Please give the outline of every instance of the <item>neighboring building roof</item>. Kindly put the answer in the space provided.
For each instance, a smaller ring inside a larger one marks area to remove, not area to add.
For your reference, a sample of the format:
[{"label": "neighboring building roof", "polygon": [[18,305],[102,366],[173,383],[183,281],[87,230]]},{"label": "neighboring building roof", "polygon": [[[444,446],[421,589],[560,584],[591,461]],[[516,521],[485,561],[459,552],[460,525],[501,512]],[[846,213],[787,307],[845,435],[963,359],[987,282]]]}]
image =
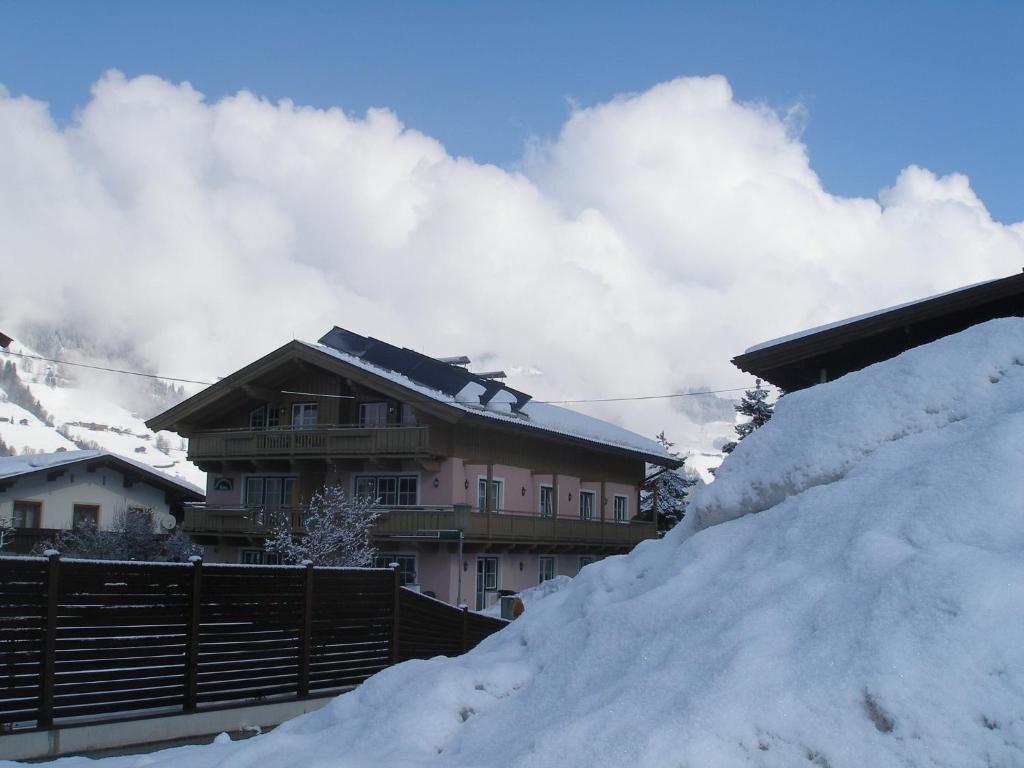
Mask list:
[{"label": "neighboring building roof", "polygon": [[315,343],[293,341],[146,422],[154,430],[172,429],[200,410],[212,407],[221,394],[241,385],[271,365],[279,365],[281,360],[293,357],[320,364],[341,363],[344,370],[358,370],[376,381],[397,387],[409,401],[418,403],[451,420],[465,417],[482,419],[504,428],[525,429],[585,443],[601,449],[632,453],[652,463],[674,467],[681,465],[682,461],[669,455],[659,443],[611,423],[554,405],[534,402],[530,395],[514,389],[493,378],[472,373],[463,367],[335,327]]},{"label": "neighboring building roof", "polygon": [[801,389],[893,357],[909,349],[963,330],[973,325],[1000,317],[1024,316],[1024,273],[979,283],[903,304],[831,323],[752,346],[732,360],[737,367],[788,391]]},{"label": "neighboring building roof", "polygon": [[104,450],[80,450],[6,457],[0,457],[0,481],[9,480],[41,472],[45,472],[81,463],[95,463],[109,465],[122,472],[126,470],[143,475],[143,481],[165,490],[172,490],[185,496],[187,500],[201,500],[205,498],[205,492],[198,487],[184,480],[170,476],[144,463]]}]

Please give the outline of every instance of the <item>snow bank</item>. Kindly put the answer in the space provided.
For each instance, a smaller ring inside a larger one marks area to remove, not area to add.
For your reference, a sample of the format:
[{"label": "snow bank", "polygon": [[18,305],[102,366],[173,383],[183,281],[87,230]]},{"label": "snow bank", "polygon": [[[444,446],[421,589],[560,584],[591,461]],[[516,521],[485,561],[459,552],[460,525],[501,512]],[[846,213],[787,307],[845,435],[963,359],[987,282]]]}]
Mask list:
[{"label": "snow bank", "polygon": [[[535,586],[524,590],[516,594],[523,603],[524,609],[528,609],[533,606],[540,600],[569,586],[572,582],[572,577],[564,575],[558,575]],[[501,605],[499,600],[493,605],[479,612],[479,613],[501,619]]]},{"label": "snow bank", "polygon": [[987,323],[835,382],[785,397],[770,424],[739,445],[711,485],[698,494],[693,514],[665,538],[585,568],[569,587],[542,599],[515,622],[462,658],[413,661],[387,670],[325,708],[251,740],[98,761],[66,760],[65,766],[195,768],[238,766],[586,766],[717,767],[1024,766],[1024,328],[1024,319]]}]

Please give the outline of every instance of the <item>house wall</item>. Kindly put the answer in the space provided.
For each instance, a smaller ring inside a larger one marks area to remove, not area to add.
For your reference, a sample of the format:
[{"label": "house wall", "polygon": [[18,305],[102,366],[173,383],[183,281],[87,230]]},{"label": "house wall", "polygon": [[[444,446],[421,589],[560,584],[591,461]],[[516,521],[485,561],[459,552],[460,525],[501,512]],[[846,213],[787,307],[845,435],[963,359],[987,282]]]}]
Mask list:
[{"label": "house wall", "polygon": [[14,501],[36,501],[42,503],[39,528],[71,529],[73,505],[78,504],[99,505],[98,525],[102,529],[109,529],[113,524],[116,514],[132,505],[154,510],[157,516],[170,512],[163,491],[142,482],[136,482],[129,488],[124,487],[121,473],[111,468],[97,468],[93,473],[81,468],[68,468],[67,472],[51,481],[47,479],[46,473],[37,473],[17,480],[14,485],[0,494],[0,517],[12,518]]}]

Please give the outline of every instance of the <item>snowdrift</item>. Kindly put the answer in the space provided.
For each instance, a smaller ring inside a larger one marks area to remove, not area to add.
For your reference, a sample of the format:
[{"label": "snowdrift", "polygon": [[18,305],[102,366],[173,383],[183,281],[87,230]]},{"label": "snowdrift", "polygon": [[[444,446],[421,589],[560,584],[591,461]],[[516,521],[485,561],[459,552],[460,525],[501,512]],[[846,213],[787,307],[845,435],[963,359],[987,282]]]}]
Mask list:
[{"label": "snowdrift", "polygon": [[1024,766],[1024,319],[990,322],[834,382],[782,398],[773,421],[741,444],[697,500],[686,522],[666,538],[585,569],[570,586],[538,601],[523,617],[462,658],[410,662],[385,671],[323,709],[250,741],[181,748],[145,756],[63,761],[68,766],[390,766],[638,766],[716,768],[723,766]]}]

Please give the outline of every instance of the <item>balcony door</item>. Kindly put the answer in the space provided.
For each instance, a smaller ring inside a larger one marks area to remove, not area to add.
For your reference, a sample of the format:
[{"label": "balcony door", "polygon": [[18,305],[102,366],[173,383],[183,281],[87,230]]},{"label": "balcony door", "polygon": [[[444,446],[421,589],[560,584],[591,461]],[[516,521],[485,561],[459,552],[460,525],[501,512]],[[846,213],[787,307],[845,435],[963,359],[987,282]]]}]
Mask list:
[{"label": "balcony door", "polygon": [[494,601],[489,598],[497,596],[499,586],[498,557],[477,557],[476,593],[476,610],[482,610]]}]

